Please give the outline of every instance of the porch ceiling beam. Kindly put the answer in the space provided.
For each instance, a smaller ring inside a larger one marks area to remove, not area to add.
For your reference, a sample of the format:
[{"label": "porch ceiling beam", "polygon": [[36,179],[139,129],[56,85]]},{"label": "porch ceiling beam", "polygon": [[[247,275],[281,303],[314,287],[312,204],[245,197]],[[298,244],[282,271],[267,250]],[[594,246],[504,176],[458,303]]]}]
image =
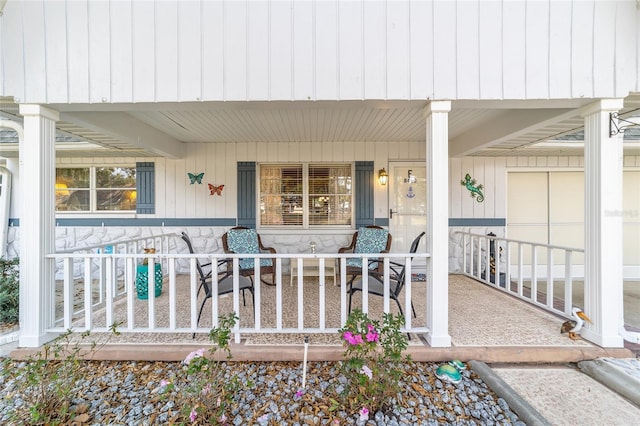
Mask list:
[{"label": "porch ceiling beam", "polygon": [[76,112],[72,113],[61,113],[61,120],[76,124],[85,128],[101,133],[105,134],[129,144],[152,152],[158,155],[173,158],[183,158],[185,154],[185,149],[183,143],[137,119],[126,113],[120,112]]},{"label": "porch ceiling beam", "polygon": [[526,110],[510,110],[496,118],[479,125],[452,139],[449,144],[449,157],[462,157],[520,136],[537,129],[545,127],[579,115],[576,109],[530,109]]}]

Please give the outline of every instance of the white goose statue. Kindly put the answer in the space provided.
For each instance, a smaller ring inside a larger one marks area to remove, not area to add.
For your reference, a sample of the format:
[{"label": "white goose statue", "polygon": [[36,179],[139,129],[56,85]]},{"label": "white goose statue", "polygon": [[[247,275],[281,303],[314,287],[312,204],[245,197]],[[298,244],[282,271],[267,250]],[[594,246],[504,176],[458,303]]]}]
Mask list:
[{"label": "white goose statue", "polygon": [[579,334],[581,330],[584,325],[585,321],[591,323],[591,321],[585,313],[581,309],[577,307],[572,307],[572,316],[576,320],[569,320],[563,323],[561,327],[561,334],[568,333],[569,338],[573,340],[579,339]]}]

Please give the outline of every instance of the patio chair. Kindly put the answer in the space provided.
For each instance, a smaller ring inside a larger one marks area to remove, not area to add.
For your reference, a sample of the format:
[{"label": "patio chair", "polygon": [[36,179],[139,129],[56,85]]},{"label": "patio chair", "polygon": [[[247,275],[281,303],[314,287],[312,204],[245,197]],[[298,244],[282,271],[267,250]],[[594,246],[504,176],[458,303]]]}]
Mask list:
[{"label": "patio chair", "polygon": [[[212,297],[212,286],[213,280],[211,275],[206,276],[199,265],[199,261],[196,259],[196,264],[201,282],[201,287],[204,288],[205,294],[199,309],[196,326],[197,324],[198,326],[206,301]],[[219,274],[218,279],[217,292],[218,296],[233,293],[233,273],[230,271],[225,271]],[[242,293],[243,306],[246,306],[245,291],[248,290],[251,294],[255,313],[255,299],[253,282],[250,278],[240,275],[239,278],[239,289]],[[218,266],[225,265],[228,260],[218,260]],[[193,338],[195,338],[195,331],[193,334]]]},{"label": "patio chair", "polygon": [[[405,276],[406,264],[390,261],[389,293],[391,298],[395,301],[402,315],[404,315],[399,299],[399,295],[403,288],[405,283]],[[368,293],[378,296],[384,297],[384,275],[375,270],[368,273]],[[353,281],[348,289],[349,297],[348,307],[351,314],[352,297],[355,292],[362,291],[363,287],[362,278]],[[421,239],[426,233],[422,232],[412,242],[409,253],[416,253]],[[411,302],[413,316],[417,317],[413,303]]]},{"label": "patio chair", "polygon": [[[237,226],[228,230],[222,237],[223,251],[229,254],[234,253],[245,254],[276,253],[275,248],[263,246],[260,236],[255,229],[253,229],[241,226]],[[275,285],[275,259],[264,258],[260,260],[260,271],[261,281],[268,285]],[[242,276],[250,277],[252,281],[255,274],[254,267],[254,258],[243,258],[239,260],[240,272]],[[271,282],[266,281],[263,277],[267,275],[271,275]],[[227,269],[231,270],[231,265],[227,265]]]},{"label": "patio chair", "polygon": [[[349,246],[339,248],[338,253],[366,253],[370,254],[381,253],[389,253],[392,241],[392,237],[388,230],[382,227],[373,225],[359,228],[354,234]],[[350,285],[356,277],[362,273],[362,264],[361,259],[357,258],[346,259],[346,273],[348,278],[346,283]],[[368,270],[376,270],[382,274],[381,263],[377,259],[369,259]],[[341,263],[338,259],[338,276],[341,276]]]},{"label": "patio chair", "polygon": [[[202,263],[197,260],[197,266],[200,277],[201,282],[198,291],[198,297],[203,286],[203,278],[206,279],[210,278],[212,274],[211,262],[206,263]],[[184,232],[181,232],[181,238],[186,244],[190,253],[193,254],[195,253],[193,247],[190,237]],[[206,267],[209,269],[208,273],[204,273]],[[226,264],[226,261],[222,261],[223,265]],[[217,265],[220,266],[220,260]]]}]

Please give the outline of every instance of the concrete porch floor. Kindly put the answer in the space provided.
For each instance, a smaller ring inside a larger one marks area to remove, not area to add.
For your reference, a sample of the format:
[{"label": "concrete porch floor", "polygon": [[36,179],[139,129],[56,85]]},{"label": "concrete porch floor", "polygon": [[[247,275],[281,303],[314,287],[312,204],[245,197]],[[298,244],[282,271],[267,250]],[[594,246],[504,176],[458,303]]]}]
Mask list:
[{"label": "concrete porch floor", "polygon": [[[583,340],[574,341],[559,332],[563,319],[462,275],[449,275],[449,330],[453,345],[448,348],[431,348],[421,336],[413,336],[407,351],[415,361],[476,360],[491,363],[554,363],[575,362],[603,357],[626,358],[634,356],[629,349],[605,349]],[[190,333],[123,333],[117,337],[110,336],[106,345],[93,355],[93,359],[178,361],[183,359],[187,353],[208,344],[207,335],[199,332],[194,339]],[[294,334],[248,334],[242,336],[241,344],[232,344],[233,359],[237,361],[293,361],[302,359],[304,335]],[[342,347],[336,332],[329,335],[310,334],[308,359],[333,361],[341,359]],[[418,316],[412,319],[412,324],[423,325],[425,316],[426,284],[418,281],[412,284],[412,297]],[[305,323],[313,324],[318,315],[317,310],[306,306],[317,301],[318,286],[316,282],[305,282]],[[331,312],[340,308],[338,287],[326,285],[328,327]],[[268,302],[275,287],[262,286],[263,324],[268,322],[273,309]],[[295,306],[297,286],[289,287],[288,280],[283,279],[284,306]],[[136,324],[145,323],[147,314],[147,301],[136,300]],[[247,305],[240,309],[241,324],[253,323],[253,312],[251,301],[247,299]],[[371,318],[381,313],[381,298],[372,296],[369,303]],[[297,309],[285,311],[285,326],[297,323]],[[211,317],[211,302],[207,301],[200,325],[206,327]],[[33,352],[33,349],[18,348],[11,352],[13,358],[22,358]],[[220,312],[231,312],[231,297],[221,297]],[[159,313],[163,303],[168,303],[168,290],[154,300]],[[188,306],[180,311],[178,321],[188,325],[190,310]],[[126,318],[126,307],[118,306],[114,314],[116,319]],[[179,277],[177,289],[188,289],[188,277]],[[95,332],[87,342],[101,342],[108,338]],[[94,323],[99,324],[101,313],[96,311]],[[158,317],[155,322],[160,325],[168,319]],[[354,298],[354,307],[359,306],[359,299]],[[392,312],[398,312],[392,300]]]}]

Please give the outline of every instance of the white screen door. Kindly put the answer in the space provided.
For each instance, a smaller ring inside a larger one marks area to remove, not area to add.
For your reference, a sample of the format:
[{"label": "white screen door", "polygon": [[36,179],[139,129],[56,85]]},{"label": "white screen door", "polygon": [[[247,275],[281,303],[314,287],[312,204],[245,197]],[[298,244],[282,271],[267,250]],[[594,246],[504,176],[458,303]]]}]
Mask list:
[{"label": "white screen door", "polygon": [[[389,181],[389,228],[392,235],[392,252],[401,253],[409,252],[412,241],[422,232],[427,230],[427,196],[426,168],[424,162],[390,162]],[[421,271],[425,266],[425,260],[415,259],[413,266]],[[426,253],[426,235],[422,238],[417,252]]]}]

